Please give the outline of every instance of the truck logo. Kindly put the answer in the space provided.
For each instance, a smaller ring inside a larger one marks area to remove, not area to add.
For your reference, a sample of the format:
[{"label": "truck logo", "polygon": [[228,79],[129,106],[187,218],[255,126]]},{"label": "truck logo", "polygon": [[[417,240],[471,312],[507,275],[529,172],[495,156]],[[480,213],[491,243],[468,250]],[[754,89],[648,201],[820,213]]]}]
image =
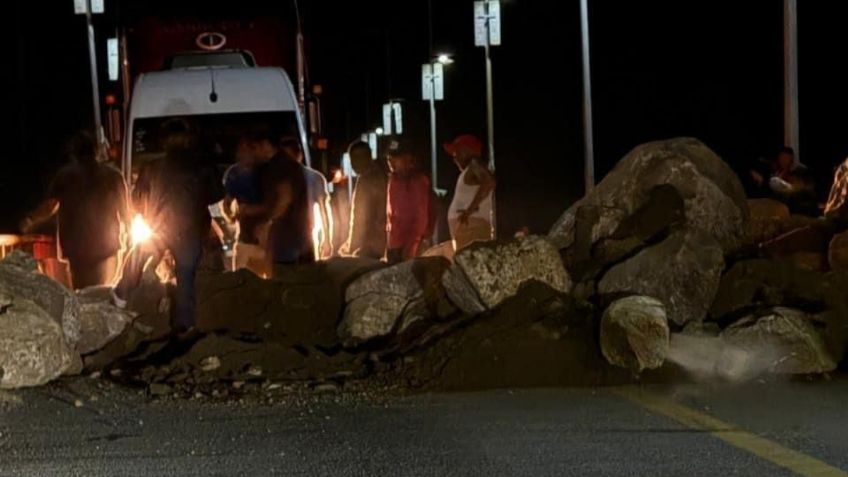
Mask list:
[{"label": "truck logo", "polygon": [[227,38],[224,34],[217,32],[202,32],[196,38],[196,45],[200,48],[207,51],[213,51],[221,49],[227,43]]}]

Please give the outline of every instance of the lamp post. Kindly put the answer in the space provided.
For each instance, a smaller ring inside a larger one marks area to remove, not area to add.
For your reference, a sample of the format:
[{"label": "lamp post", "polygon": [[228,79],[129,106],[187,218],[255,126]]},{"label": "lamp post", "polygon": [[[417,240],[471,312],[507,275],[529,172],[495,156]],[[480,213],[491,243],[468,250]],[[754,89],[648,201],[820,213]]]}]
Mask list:
[{"label": "lamp post", "polygon": [[799,144],[798,93],[798,67],[797,12],[797,0],[784,0],[784,144],[794,149],[796,161],[800,159]]},{"label": "lamp post", "polygon": [[438,187],[438,165],[437,161],[438,153],[437,126],[437,115],[435,105],[436,101],[444,100],[444,66],[452,64],[453,60],[450,55],[443,53],[433,58],[430,63],[422,65],[422,95],[423,99],[429,102],[430,112],[431,171],[431,181],[433,189],[438,195],[441,191]]},{"label": "lamp post", "polygon": [[102,152],[106,144],[106,139],[103,127],[100,106],[98,73],[96,57],[95,38],[95,33],[92,21],[92,14],[100,14],[104,12],[104,0],[74,0],[75,14],[85,15],[89,55],[90,70],[92,89],[94,121],[95,123],[95,135],[99,152]]},{"label": "lamp post", "polygon": [[595,180],[594,165],[593,130],[591,83],[589,28],[588,7],[588,0],[580,0],[581,28],[582,61],[583,79],[583,98],[584,154],[584,184],[585,192],[588,193],[594,186]]},{"label": "lamp post", "polygon": [[[487,130],[488,167],[494,173],[496,169],[495,161],[494,132],[493,74],[491,56],[491,46],[501,45],[501,9],[499,0],[479,0],[474,2],[475,40],[475,45],[484,47],[486,79]],[[497,219],[495,193],[493,193],[492,202],[492,228],[497,238]]]}]

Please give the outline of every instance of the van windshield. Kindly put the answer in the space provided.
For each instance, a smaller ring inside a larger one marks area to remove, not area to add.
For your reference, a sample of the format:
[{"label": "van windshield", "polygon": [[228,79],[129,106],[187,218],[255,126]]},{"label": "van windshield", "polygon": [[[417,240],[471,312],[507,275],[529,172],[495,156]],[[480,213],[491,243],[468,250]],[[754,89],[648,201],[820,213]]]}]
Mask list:
[{"label": "van windshield", "polygon": [[270,131],[279,136],[293,135],[299,137],[296,117],[294,111],[232,113],[226,114],[174,116],[149,118],[136,118],[133,123],[132,152],[132,163],[134,168],[138,168],[145,163],[160,158],[164,155],[163,144],[163,126],[174,119],[186,122],[192,130],[197,132],[206,151],[216,165],[226,165],[235,162],[235,151],[240,138],[251,132],[262,131]]}]

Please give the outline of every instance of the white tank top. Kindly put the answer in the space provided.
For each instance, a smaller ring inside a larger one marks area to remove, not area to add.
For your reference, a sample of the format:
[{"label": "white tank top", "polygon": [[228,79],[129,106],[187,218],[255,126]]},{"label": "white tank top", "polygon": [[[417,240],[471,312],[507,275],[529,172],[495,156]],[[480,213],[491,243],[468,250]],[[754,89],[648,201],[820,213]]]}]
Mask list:
[{"label": "white tank top", "polygon": [[[448,220],[458,219],[459,211],[467,209],[469,205],[473,200],[480,186],[478,185],[469,185],[465,183],[465,178],[469,168],[466,167],[461,173],[457,181],[453,198],[448,211]],[[478,209],[470,214],[471,218],[480,218],[490,222],[492,217],[492,194],[490,193],[479,202]]]}]

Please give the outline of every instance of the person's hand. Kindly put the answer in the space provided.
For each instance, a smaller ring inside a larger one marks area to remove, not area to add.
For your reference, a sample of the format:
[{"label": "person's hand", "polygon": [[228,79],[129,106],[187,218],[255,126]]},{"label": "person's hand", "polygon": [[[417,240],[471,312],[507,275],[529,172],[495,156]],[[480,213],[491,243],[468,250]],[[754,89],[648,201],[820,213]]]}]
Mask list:
[{"label": "person's hand", "polygon": [[429,237],[425,237],[419,240],[419,252],[422,253],[426,251],[431,248],[432,248],[433,245],[430,238]]},{"label": "person's hand", "polygon": [[461,225],[468,225],[469,219],[471,215],[471,211],[467,209],[462,209],[458,211],[458,220]]},{"label": "person's hand", "polygon": [[33,227],[34,224],[32,219],[28,216],[22,219],[19,225],[20,230],[24,234],[28,234],[32,231]]},{"label": "person's hand", "polygon": [[325,240],[321,245],[320,251],[320,255],[322,259],[326,259],[331,257],[333,253],[333,248],[329,241]]},{"label": "person's hand", "polygon": [[762,185],[764,181],[764,177],[758,172],[753,170],[749,172],[752,178],[757,185]]}]

